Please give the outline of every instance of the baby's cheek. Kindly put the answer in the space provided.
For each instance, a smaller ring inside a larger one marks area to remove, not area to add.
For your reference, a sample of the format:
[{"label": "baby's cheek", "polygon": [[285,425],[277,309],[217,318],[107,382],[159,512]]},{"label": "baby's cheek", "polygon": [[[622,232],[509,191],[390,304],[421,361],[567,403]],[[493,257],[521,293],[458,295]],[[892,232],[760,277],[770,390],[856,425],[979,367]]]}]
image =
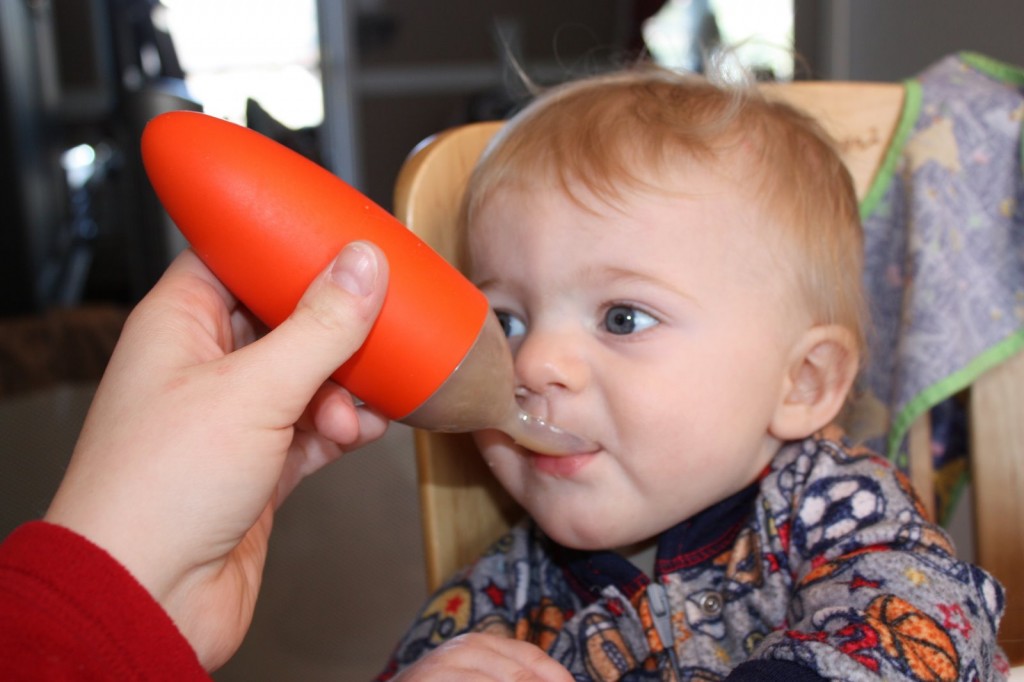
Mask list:
[{"label": "baby's cheek", "polygon": [[481,451],[490,444],[494,443],[496,438],[502,436],[501,432],[494,429],[482,429],[471,434],[474,442]]},{"label": "baby's cheek", "polygon": [[522,505],[522,497],[526,492],[528,473],[528,465],[521,450],[509,436],[500,431],[489,429],[473,433],[473,438],[477,449],[491,473],[508,493]]},{"label": "baby's cheek", "polygon": [[514,442],[511,437],[504,433],[495,429],[485,429],[471,433],[477,449],[487,464],[493,467],[499,464],[500,460],[513,454]]}]

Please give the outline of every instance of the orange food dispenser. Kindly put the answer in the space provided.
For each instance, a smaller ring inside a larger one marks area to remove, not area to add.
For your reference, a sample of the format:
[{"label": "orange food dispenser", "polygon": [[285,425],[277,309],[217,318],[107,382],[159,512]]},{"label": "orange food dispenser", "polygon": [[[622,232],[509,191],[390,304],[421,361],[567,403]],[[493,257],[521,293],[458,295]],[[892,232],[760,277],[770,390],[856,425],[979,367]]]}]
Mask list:
[{"label": "orange food dispenser", "polygon": [[529,448],[552,454],[586,450],[588,444],[522,412],[515,402],[512,363],[505,339],[484,295],[441,257],[379,206],[326,170],[279,144],[242,126],[201,113],[182,111],[160,114],[147,125],[142,138],[143,164],[159,199],[200,258],[251,311],[271,328],[288,317],[307,287],[349,241],[370,240],[384,251],[390,266],[389,287],[381,313],[362,348],[331,377],[362,400],[395,420],[434,430],[461,431],[498,427]]}]

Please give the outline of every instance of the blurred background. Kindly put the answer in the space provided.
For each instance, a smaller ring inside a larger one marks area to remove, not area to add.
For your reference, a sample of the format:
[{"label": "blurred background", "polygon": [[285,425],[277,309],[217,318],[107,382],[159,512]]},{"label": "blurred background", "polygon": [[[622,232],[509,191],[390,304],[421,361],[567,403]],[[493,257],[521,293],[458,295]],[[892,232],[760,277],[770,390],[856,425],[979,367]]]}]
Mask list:
[{"label": "blurred background", "polygon": [[[0,536],[44,511],[63,470],[95,385],[127,312],[186,243],[162,211],[142,173],[137,143],[145,123],[160,111],[198,109],[254,128],[325,166],[389,209],[393,182],[406,155],[425,137],[456,124],[505,117],[527,100],[520,71],[541,85],[620,66],[647,54],[666,65],[701,70],[706,50],[718,44],[733,45],[736,62],[763,79],[902,80],[957,50],[973,50],[1013,64],[1024,64],[1021,0],[799,0],[216,0],[0,0],[0,472]],[[353,455],[301,487],[280,513],[255,626],[238,656],[216,675],[218,680],[355,680],[374,676],[425,595],[411,433],[395,425],[383,441]]]}]

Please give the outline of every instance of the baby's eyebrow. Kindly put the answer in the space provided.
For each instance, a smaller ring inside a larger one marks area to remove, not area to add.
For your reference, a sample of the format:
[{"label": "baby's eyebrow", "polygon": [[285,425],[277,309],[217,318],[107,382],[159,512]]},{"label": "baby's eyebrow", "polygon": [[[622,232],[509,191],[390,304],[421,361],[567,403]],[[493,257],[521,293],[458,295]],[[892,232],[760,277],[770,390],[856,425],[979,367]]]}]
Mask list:
[{"label": "baby's eyebrow", "polygon": [[499,281],[495,278],[486,278],[482,280],[470,280],[478,289],[482,289],[488,287],[493,286]]},{"label": "baby's eyebrow", "polygon": [[581,273],[581,278],[602,277],[608,280],[623,283],[638,283],[659,288],[686,299],[699,306],[697,299],[686,290],[657,277],[631,269],[614,266],[593,266],[584,269]]}]

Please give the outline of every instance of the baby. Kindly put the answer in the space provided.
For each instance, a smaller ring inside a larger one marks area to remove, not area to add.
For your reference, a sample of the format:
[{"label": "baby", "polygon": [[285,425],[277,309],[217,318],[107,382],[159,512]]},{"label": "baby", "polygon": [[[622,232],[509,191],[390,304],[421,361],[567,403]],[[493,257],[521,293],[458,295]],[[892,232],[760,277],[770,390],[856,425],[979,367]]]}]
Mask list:
[{"label": "baby", "polygon": [[[465,205],[464,270],[491,300],[514,354],[519,400],[527,411],[598,444],[594,451],[555,458],[530,452],[495,430],[474,435],[483,458],[530,517],[431,597],[381,677],[386,680],[419,659],[446,655],[441,643],[470,631],[533,642],[579,680],[835,679],[991,679],[1005,672],[1005,660],[994,641],[1004,601],[1001,587],[983,570],[957,560],[945,532],[927,520],[905,477],[882,459],[850,445],[833,423],[848,398],[864,348],[865,308],[861,284],[862,238],[853,183],[827,136],[809,117],[751,91],[720,87],[697,77],[641,68],[566,84],[544,94],[506,124],[473,172]],[[643,548],[654,547],[646,567]]]}]

